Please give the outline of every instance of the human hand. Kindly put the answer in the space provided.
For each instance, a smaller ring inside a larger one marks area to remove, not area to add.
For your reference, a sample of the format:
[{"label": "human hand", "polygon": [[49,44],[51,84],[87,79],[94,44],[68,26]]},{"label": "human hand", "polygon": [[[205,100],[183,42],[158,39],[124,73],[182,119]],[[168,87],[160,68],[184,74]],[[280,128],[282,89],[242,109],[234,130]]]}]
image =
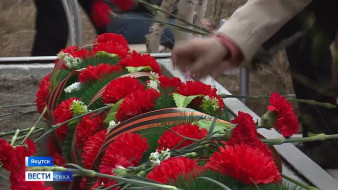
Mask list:
[{"label": "human hand", "polygon": [[213,32],[215,30],[216,26],[215,22],[214,24],[210,19],[202,19],[201,23],[202,22],[203,29],[204,28],[210,32]]},{"label": "human hand", "polygon": [[172,56],[172,60],[174,67],[178,67],[182,72],[190,72],[191,76],[195,79],[199,79],[205,77],[209,74],[214,78],[216,78],[222,73],[226,70],[237,66],[240,64],[230,60],[230,56],[229,51],[220,41],[215,38],[207,38],[205,39],[195,39],[185,42],[184,44],[176,45],[173,50]]}]

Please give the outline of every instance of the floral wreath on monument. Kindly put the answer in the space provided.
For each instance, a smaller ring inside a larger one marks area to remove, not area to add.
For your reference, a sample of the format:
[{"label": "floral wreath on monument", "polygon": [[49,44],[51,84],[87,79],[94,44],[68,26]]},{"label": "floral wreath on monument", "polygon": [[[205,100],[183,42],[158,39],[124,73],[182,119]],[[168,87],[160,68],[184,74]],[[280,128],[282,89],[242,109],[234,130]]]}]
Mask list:
[{"label": "floral wreath on monument", "polygon": [[[53,71],[43,78],[37,93],[36,106],[41,116],[33,127],[21,131],[22,143],[15,142],[20,134],[16,131],[10,142],[0,138],[0,160],[3,168],[10,171],[10,180],[12,189],[53,189],[42,182],[25,182],[25,170],[71,171],[79,175],[73,179],[72,186],[84,189],[131,189],[136,188],[155,189],[296,189],[301,183],[295,184],[282,179],[282,170],[280,157],[274,148],[269,145],[292,142],[292,138],[286,139],[266,139],[257,133],[257,127],[274,128],[287,138],[298,132],[298,122],[291,105],[285,98],[276,93],[271,94],[270,103],[267,107],[267,112],[257,124],[248,113],[239,112],[237,117],[233,118],[225,106],[222,97],[217,94],[217,89],[198,81],[183,82],[178,78],[164,76],[156,59],[147,54],[141,54],[129,50],[127,42],[121,35],[107,33],[98,36],[91,46],[81,48],[74,46],[61,50],[56,61]],[[54,167],[25,168],[25,157],[35,155],[35,143],[48,135],[48,155],[54,158]],[[41,127],[39,124],[43,118],[47,121],[48,127]],[[28,138],[39,134],[34,142]]]},{"label": "floral wreath on monument", "polygon": [[[281,159],[272,145],[287,143],[330,139],[337,138],[337,135],[319,134],[304,138],[288,138],[299,131],[298,121],[291,105],[286,98],[272,92],[266,114],[257,123],[248,113],[238,112],[237,117],[233,117],[222,101],[228,95],[219,95],[216,88],[198,81],[183,82],[178,78],[174,78],[163,75],[156,59],[147,54],[140,54],[129,49],[126,39],[117,34],[107,33],[98,36],[90,46],[81,47],[73,46],[65,48],[59,52],[53,71],[44,77],[40,83],[35,102],[38,111],[41,115],[33,127],[0,132],[0,167],[8,171],[12,190],[31,189],[54,189],[43,182],[25,181],[25,171],[69,171],[74,173],[73,183],[64,183],[74,189],[184,189],[189,190],[222,189],[297,189],[301,187],[307,189],[314,188],[282,174]],[[47,144],[48,156],[53,157],[53,167],[25,167],[25,158],[36,154],[35,144],[44,138],[48,138]],[[102,1],[96,0],[92,8],[95,13],[92,17],[95,24],[102,27],[106,25],[112,12],[109,6]],[[257,128],[275,129],[287,138],[266,139],[257,132]],[[132,0],[111,0],[122,10],[129,10],[134,4]],[[8,107],[19,107],[28,105],[13,105]]]}]

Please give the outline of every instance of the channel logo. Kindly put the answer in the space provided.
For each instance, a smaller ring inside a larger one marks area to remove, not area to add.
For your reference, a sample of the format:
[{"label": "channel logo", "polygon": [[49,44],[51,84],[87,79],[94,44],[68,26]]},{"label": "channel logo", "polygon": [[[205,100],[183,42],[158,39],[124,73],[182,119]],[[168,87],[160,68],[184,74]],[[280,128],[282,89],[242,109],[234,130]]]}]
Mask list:
[{"label": "channel logo", "polygon": [[25,180],[28,181],[72,181],[72,172],[68,172],[56,171],[52,172],[42,171],[26,171],[25,174]]},{"label": "channel logo", "polygon": [[40,166],[53,166],[53,157],[25,157],[25,165],[29,167]]},{"label": "channel logo", "polygon": [[[25,181],[72,181],[72,172],[64,171],[26,171],[25,174]],[[49,167],[53,166],[53,157],[25,157],[25,165],[28,167]]]}]

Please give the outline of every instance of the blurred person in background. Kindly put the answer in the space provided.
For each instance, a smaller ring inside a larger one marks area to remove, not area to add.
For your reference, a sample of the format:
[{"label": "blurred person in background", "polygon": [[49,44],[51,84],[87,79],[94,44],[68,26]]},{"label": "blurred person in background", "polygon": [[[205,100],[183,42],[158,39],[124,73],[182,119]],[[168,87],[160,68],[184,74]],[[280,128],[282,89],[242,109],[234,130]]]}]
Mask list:
[{"label": "blurred person in background", "polygon": [[[123,35],[127,40],[129,44],[144,44],[146,41],[145,35],[148,34],[150,26],[153,22],[153,16],[151,11],[141,4],[136,4],[131,7],[131,9],[123,10],[114,3],[100,0],[77,0],[87,14],[89,15],[97,33],[100,34],[107,32],[115,33]],[[35,56],[56,55],[60,50],[66,47],[69,32],[66,14],[61,0],[34,0],[37,11],[36,21],[35,25],[36,31],[34,43],[32,51],[32,55]],[[174,36],[168,28],[165,27],[160,44],[168,48],[172,49],[174,44]],[[155,5],[161,5],[162,0],[146,0],[146,2]],[[169,22],[173,23],[174,19],[170,17]],[[112,13],[115,15],[112,17]]]},{"label": "blurred person in background", "polygon": [[[123,35],[127,40],[129,44],[146,44],[146,38],[145,36],[149,33],[149,29],[153,22],[154,17],[152,12],[145,6],[138,2],[131,10],[125,11],[118,9],[113,3],[112,9],[116,16],[107,26],[107,32],[117,33]],[[165,47],[172,49],[174,45],[174,36],[167,26],[164,30],[160,40],[160,44]],[[160,6],[163,0],[146,0],[144,1],[150,4]],[[170,17],[169,22],[173,24],[174,22],[174,18]],[[174,15],[176,11],[176,4],[174,10]]]},{"label": "blurred person in background", "polygon": [[[338,87],[334,77],[334,71],[337,71],[338,63],[333,61],[330,46],[334,40],[338,42],[337,36],[338,20],[338,1],[334,0],[321,1],[317,0],[249,0],[244,6],[240,7],[218,31],[215,36],[205,39],[194,39],[174,47],[172,58],[173,64],[184,72],[188,72],[195,79],[199,79],[209,74],[214,77],[218,77],[224,71],[250,62],[257,51],[262,47],[267,50],[274,48],[282,41],[293,38],[291,43],[286,46],[286,50],[291,70],[296,97],[300,99],[308,99],[337,105]],[[338,134],[338,108],[327,108],[319,106],[299,103],[300,115],[300,121],[302,128],[303,136],[307,136],[312,133]],[[305,143],[300,148],[311,158],[324,168],[338,168],[338,140]]]},{"label": "blurred person in background", "polygon": [[[47,56],[56,55],[61,49],[65,48],[67,43],[69,30],[68,31],[68,26],[66,14],[61,0],[34,0],[37,12],[36,16],[35,25],[36,32],[35,34],[35,38],[32,50],[32,56]],[[89,15],[91,15],[91,7],[94,1],[95,0],[78,0],[84,11]],[[104,29],[95,27],[97,33],[100,34],[106,31]]]}]

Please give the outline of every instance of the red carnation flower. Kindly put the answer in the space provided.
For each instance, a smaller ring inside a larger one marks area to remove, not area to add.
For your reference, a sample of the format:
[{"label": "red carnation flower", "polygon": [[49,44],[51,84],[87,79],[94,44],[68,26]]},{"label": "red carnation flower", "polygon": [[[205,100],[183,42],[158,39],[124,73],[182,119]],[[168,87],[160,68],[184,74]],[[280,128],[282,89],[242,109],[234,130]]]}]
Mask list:
[{"label": "red carnation flower", "polygon": [[19,163],[24,165],[25,163],[25,157],[30,156],[32,156],[36,151],[36,147],[34,142],[29,139],[28,139],[24,142],[27,144],[27,148],[24,146],[16,146],[14,150],[17,160],[15,160]]},{"label": "red carnation flower", "polygon": [[[110,153],[106,152],[106,153],[102,159],[102,161],[99,167],[100,174],[101,173],[111,175],[115,175],[112,170],[122,167],[126,168],[132,166],[134,165],[127,159],[117,154]],[[105,178],[99,178],[100,184],[103,182],[104,185],[102,186],[107,187],[106,184],[109,180],[110,179]]]},{"label": "red carnation flower", "polygon": [[98,35],[98,36],[94,42],[93,43],[93,44],[104,43],[110,42],[117,43],[121,45],[125,48],[129,50],[128,43],[127,41],[122,35],[113,33],[103,33],[105,34]]},{"label": "red carnation flower", "polygon": [[285,137],[288,137],[298,132],[299,128],[297,117],[294,112],[293,109],[292,105],[287,101],[285,97],[280,97],[279,93],[272,93],[270,99],[270,105],[266,108],[270,111],[273,111],[278,113],[278,118],[275,124],[275,128]]},{"label": "red carnation flower", "polygon": [[90,50],[88,54],[92,56],[95,56],[97,52],[101,51],[105,51],[104,52],[118,55],[120,58],[124,58],[127,54],[129,50],[130,49],[116,42],[110,41],[105,43],[100,43],[95,46]]},{"label": "red carnation flower", "polygon": [[[217,89],[213,88],[209,85],[203,83],[199,81],[187,81],[184,85],[184,82],[178,89],[178,93],[185,96],[198,95],[203,95],[208,96],[211,98],[215,98],[219,101],[218,102],[219,109],[222,109],[224,107],[224,103],[222,98],[217,95]],[[199,106],[201,103],[203,99],[204,98],[195,98],[192,103],[196,106]]]},{"label": "red carnation flower", "polygon": [[[70,108],[74,100],[78,100],[75,98],[69,98],[69,99],[62,101],[55,110],[53,114],[54,118],[55,118],[55,122],[54,124],[60,123],[68,120],[72,118],[73,117],[73,113],[71,109],[70,111]],[[55,130],[56,137],[60,140],[64,140],[68,132],[68,123],[64,124],[60,127]]]},{"label": "red carnation flower", "polygon": [[65,53],[69,53],[69,54],[79,49],[80,48],[76,45],[72,45],[74,46],[69,46],[61,50],[60,50],[59,54],[61,52]]},{"label": "red carnation flower", "polygon": [[117,4],[118,9],[122,11],[126,11],[132,9],[135,4],[134,0],[111,0],[113,4],[114,3],[116,6]]},{"label": "red carnation flower", "polygon": [[181,86],[182,84],[181,80],[180,79],[176,77],[172,78],[166,77],[168,76],[161,75],[158,79],[160,82],[160,86],[163,88],[175,88],[175,89]]},{"label": "red carnation flower", "polygon": [[[51,84],[50,79],[50,75],[52,74],[48,74],[42,79],[40,83],[39,88],[36,94],[36,106],[39,113],[41,114],[46,105],[46,99],[49,93],[50,86]],[[48,117],[48,114],[45,114],[45,117]]]},{"label": "red carnation flower", "polygon": [[154,101],[155,102],[161,95],[157,90],[153,89],[148,89],[144,90],[138,90],[126,96],[126,97],[120,105],[118,110],[116,114],[116,120],[119,121],[123,121],[129,118],[145,112],[150,111],[155,105]]},{"label": "red carnation flower", "polygon": [[208,95],[212,90],[212,87],[209,85],[203,83],[199,81],[187,81],[187,82],[182,84],[178,90],[178,93],[185,96],[196,95],[200,95],[200,94],[204,95]]},{"label": "red carnation flower", "polygon": [[[159,138],[158,143],[160,146],[159,150],[163,150],[162,149],[166,150],[167,148],[172,149],[175,147],[178,149],[184,147],[193,143],[195,141],[190,140],[186,140],[177,147],[175,146],[184,140],[184,138],[180,136],[169,130],[168,130]],[[171,128],[171,130],[172,130],[181,135],[187,137],[195,139],[201,139],[205,137],[207,135],[208,131],[204,128],[200,129],[197,125],[193,125],[189,123],[185,124],[182,124]]]},{"label": "red carnation flower", "polygon": [[184,175],[188,181],[189,179],[189,175],[194,173],[195,172],[200,173],[198,172],[202,170],[201,169],[196,161],[185,157],[171,157],[161,162],[159,166],[155,167],[149,174],[148,172],[147,178],[164,184],[168,184],[170,180],[174,180],[178,177],[182,175]]},{"label": "red carnation flower", "polygon": [[71,55],[75,58],[84,58],[86,57],[88,52],[85,48],[81,49],[76,45],[67,47],[66,48],[61,50],[60,52],[67,53]]},{"label": "red carnation flower", "polygon": [[67,163],[65,162],[67,162],[65,157],[64,157],[58,153],[54,153],[54,155],[52,155],[53,159],[53,164],[59,166],[65,166],[63,165]]},{"label": "red carnation flower", "polygon": [[11,166],[10,170],[13,171],[18,170],[22,168],[25,168],[25,157],[27,157],[31,156],[36,152],[36,148],[34,142],[29,139],[27,139],[26,142],[28,148],[27,148],[24,146],[16,146],[14,150],[14,154],[11,160]]},{"label": "red carnation flower", "polygon": [[25,168],[19,168],[18,170],[12,171],[10,175],[11,189],[14,190],[53,190],[53,188],[49,186],[44,187],[44,182],[42,181],[26,181],[25,178]]},{"label": "red carnation flower", "polygon": [[103,78],[112,73],[121,71],[121,68],[122,67],[113,65],[100,63],[99,65],[95,66],[89,65],[88,68],[82,71],[81,72],[78,77],[80,82],[82,83],[93,82],[91,81],[96,81]]},{"label": "red carnation flower", "polygon": [[243,145],[226,146],[226,148],[220,147],[220,152],[216,152],[210,157],[210,161],[205,166],[224,175],[227,175],[239,181],[248,185],[255,184],[266,184],[280,181],[281,177],[275,164],[272,158],[264,154],[260,149],[247,145],[241,144]]},{"label": "red carnation flower", "polygon": [[116,138],[116,140],[109,145],[106,152],[106,155],[117,155],[125,158],[130,161],[135,165],[138,165],[142,157],[144,152],[149,148],[148,142],[146,138],[142,137],[142,135],[135,133],[123,133]]},{"label": "red carnation flower", "polygon": [[54,139],[54,135],[50,135],[48,138],[46,146],[47,148],[47,152],[48,156],[52,156],[56,153],[59,153],[60,155],[61,151],[61,150],[57,143],[55,137]]},{"label": "red carnation flower", "polygon": [[82,156],[83,162],[83,167],[90,169],[91,165],[92,165],[97,154],[106,137],[107,133],[107,129],[104,129],[90,137],[88,139],[85,143],[83,150]]},{"label": "red carnation flower", "polygon": [[257,131],[255,123],[253,119],[249,114],[242,112],[238,112],[238,117],[232,120],[231,123],[236,124],[238,125],[233,129],[232,133],[231,138],[226,144],[231,146],[245,144],[254,147],[258,148],[267,156],[272,157],[272,154],[268,147],[257,137]]},{"label": "red carnation flower", "polygon": [[126,66],[134,67],[149,66],[152,70],[152,71],[161,75],[161,71],[160,67],[155,58],[152,57],[148,54],[140,54],[135,51],[132,52],[132,53],[128,55],[118,63],[121,67],[128,67]]},{"label": "red carnation flower", "polygon": [[94,1],[91,8],[91,18],[95,26],[96,26],[99,28],[105,28],[106,26],[110,21],[110,17],[109,17],[112,11],[108,4],[105,3],[101,1]]},{"label": "red carnation flower", "polygon": [[4,139],[0,139],[0,161],[2,165],[2,167],[6,169],[6,170],[10,170],[13,163],[12,161],[14,157],[14,148]]},{"label": "red carnation flower", "polygon": [[88,115],[83,117],[80,123],[78,123],[76,133],[76,139],[77,147],[80,149],[82,149],[84,145],[88,138],[89,137],[93,135],[97,132],[101,130],[105,124],[103,121],[104,119],[103,115],[99,115],[95,117],[91,117],[95,114],[90,114]]},{"label": "red carnation flower", "polygon": [[133,92],[138,90],[142,90],[145,88],[143,84],[139,82],[136,78],[128,77],[125,77],[121,78],[117,78],[113,80],[107,85],[105,90],[102,96],[102,99],[104,103],[115,103],[120,100],[124,98],[129,94]]}]

